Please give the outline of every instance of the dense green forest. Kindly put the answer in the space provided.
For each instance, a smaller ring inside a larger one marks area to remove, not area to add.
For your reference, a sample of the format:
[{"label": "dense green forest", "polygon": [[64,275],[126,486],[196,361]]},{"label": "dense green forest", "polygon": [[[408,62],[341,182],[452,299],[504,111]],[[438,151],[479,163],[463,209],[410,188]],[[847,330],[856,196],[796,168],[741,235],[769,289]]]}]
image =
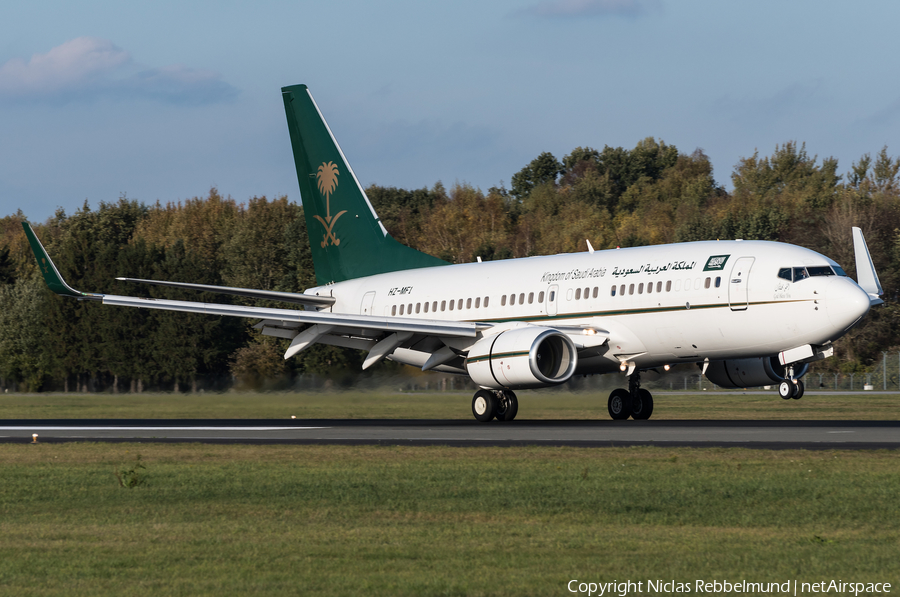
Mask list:
[{"label": "dense green forest", "polygon": [[[711,239],[768,239],[803,245],[836,259],[850,275],[855,275],[850,226],[862,227],[885,291],[885,305],[872,309],[865,323],[836,344],[836,357],[816,364],[816,370],[848,373],[868,370],[884,351],[900,348],[900,312],[897,300],[900,281],[900,159],[890,157],[886,149],[862,157],[842,174],[836,160],[809,156],[804,145],[787,142],[769,156],[742,158],[731,173],[732,192],[715,180],[710,162],[700,149],[689,154],[649,137],[632,148],[576,148],[560,160],[544,152],[510,178],[510,186],[483,191],[466,184],[409,190],[371,186],[366,191],[388,230],[401,242],[454,263],[584,251],[587,238],[596,249]],[[22,390],[139,391],[145,389],[184,390],[288,386],[296,380],[318,376],[346,382],[399,368],[386,362],[362,374],[360,352],[319,345],[286,362],[282,359],[286,341],[261,336],[252,329],[253,320],[111,307],[59,297],[46,290],[21,227],[22,211],[0,219],[0,387]],[[315,283],[302,207],[283,198],[256,197],[242,204],[211,189],[208,196],[177,203],[147,205],[125,196],[92,209],[86,204],[72,215],[62,212],[34,227],[69,284],[84,291],[215,302],[244,301],[240,298],[116,282],[117,275],[297,292]]]}]

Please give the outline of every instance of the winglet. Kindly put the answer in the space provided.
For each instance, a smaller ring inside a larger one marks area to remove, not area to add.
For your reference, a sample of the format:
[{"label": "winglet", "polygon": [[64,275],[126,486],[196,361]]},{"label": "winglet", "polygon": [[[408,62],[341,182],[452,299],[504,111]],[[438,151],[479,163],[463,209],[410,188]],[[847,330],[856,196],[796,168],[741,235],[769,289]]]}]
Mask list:
[{"label": "winglet", "polygon": [[40,269],[46,283],[50,290],[60,295],[73,297],[79,299],[102,300],[102,295],[97,294],[83,293],[72,288],[65,282],[44,248],[36,236],[29,222],[23,221],[22,224],[30,245],[34,253]]},{"label": "winglet", "polygon": [[874,304],[879,304],[882,302],[879,296],[884,293],[876,272],[861,229],[857,227],[852,227],[857,275],[857,281],[859,285],[870,297],[870,301]]}]

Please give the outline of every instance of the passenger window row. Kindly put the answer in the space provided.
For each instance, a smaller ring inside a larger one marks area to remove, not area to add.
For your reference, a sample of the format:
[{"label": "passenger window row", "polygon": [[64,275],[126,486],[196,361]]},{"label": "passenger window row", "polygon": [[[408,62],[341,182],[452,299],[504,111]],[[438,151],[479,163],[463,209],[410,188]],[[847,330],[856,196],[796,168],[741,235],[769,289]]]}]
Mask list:
[{"label": "passenger window row", "polygon": [[[433,312],[433,313],[458,310],[488,308],[490,297],[476,297],[476,298],[444,300],[393,305],[391,309],[391,316],[399,316]],[[666,292],[681,290],[681,280],[669,280],[646,283],[611,285],[610,296],[619,296],[638,294],[648,294]],[[545,292],[541,291],[536,294],[534,292],[502,295],[500,299],[500,306],[511,306],[529,304],[540,304],[544,302]],[[599,287],[586,287],[574,289],[574,299],[579,300],[592,298],[596,299],[599,294]],[[696,289],[704,288],[709,289],[713,284],[713,279],[709,277],[704,279],[696,278],[694,285]],[[691,279],[684,279],[684,290],[691,290]],[[715,277],[713,286],[718,289],[721,285],[721,277]],[[572,300],[571,288],[567,298]]]},{"label": "passenger window row", "polygon": [[[513,293],[511,294],[501,296],[500,301],[501,306],[506,306],[508,305],[513,306],[517,304],[517,298],[519,305],[526,304],[526,293],[521,293],[517,294]],[[534,291],[527,294],[527,304],[533,304],[535,297]],[[537,295],[537,303],[540,304],[544,302],[544,291],[540,291]]]},{"label": "passenger window row", "polygon": [[[632,283],[628,285],[624,284],[611,286],[610,296],[624,296],[627,290],[628,295],[647,293],[648,294],[663,292],[663,287],[667,293],[673,291],[673,280],[667,280],[664,285],[663,281],[645,283]],[[709,289],[713,284],[713,279],[707,276],[704,280],[698,277],[694,281],[694,287],[698,290],[702,288]],[[689,278],[684,280],[684,290],[691,290],[691,281]],[[714,281],[714,287],[718,289],[721,285],[721,277],[717,276]],[[676,280],[674,284],[674,290],[678,292],[681,288],[681,280]]]},{"label": "passenger window row", "polygon": [[[592,297],[597,299],[599,292],[599,288],[594,286],[592,290],[590,287],[585,287],[584,289],[576,288],[574,292],[574,299],[576,300],[587,299]],[[571,293],[567,297],[571,299]]]},{"label": "passenger window row", "polygon": [[439,308],[441,312],[468,309],[485,307],[489,307],[489,297],[475,297],[477,298],[443,300],[439,302],[438,301],[401,304],[398,310],[398,305],[393,305],[391,311],[391,316],[398,316],[409,315],[422,313],[437,312]]},{"label": "passenger window row", "polygon": [[[476,297],[476,298],[445,300],[420,303],[410,303],[391,306],[391,316],[417,314],[421,313],[453,311],[455,310],[487,308],[490,303],[490,297]],[[543,304],[545,296],[545,291],[502,295],[500,299],[500,306],[511,306],[529,304]]]}]

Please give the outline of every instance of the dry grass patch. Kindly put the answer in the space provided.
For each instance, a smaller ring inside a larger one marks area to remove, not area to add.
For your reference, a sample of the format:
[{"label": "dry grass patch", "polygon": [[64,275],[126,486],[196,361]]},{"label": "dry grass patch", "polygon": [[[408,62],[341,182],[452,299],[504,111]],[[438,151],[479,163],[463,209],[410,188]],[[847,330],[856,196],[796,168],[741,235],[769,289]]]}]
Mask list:
[{"label": "dry grass patch", "polygon": [[[0,396],[0,419],[109,418],[289,419],[292,415],[300,419],[471,419],[471,394],[467,392],[417,393],[348,390],[344,392],[330,392],[194,394],[36,394]],[[769,394],[719,393],[678,393],[656,392],[653,420],[842,420],[900,420],[900,394],[806,394],[802,400],[781,400],[774,390]],[[529,420],[607,420],[607,392],[569,392],[564,390],[520,391],[519,418]]]},{"label": "dry grass patch", "polygon": [[851,470],[900,470],[900,460],[896,451],[888,450],[861,451],[847,450],[759,450],[741,447],[687,448],[673,448],[646,446],[587,448],[560,446],[467,447],[429,446],[265,445],[174,443],[130,443],[75,442],[66,444],[46,443],[0,444],[0,465],[71,464],[117,464],[141,454],[144,461],[171,464],[199,464],[253,462],[268,464],[283,462],[315,466],[357,463],[426,463],[432,460],[477,464],[504,461],[528,465],[540,462],[596,463],[605,464],[630,461],[666,464],[713,463],[718,465],[765,466],[775,463],[831,462],[840,460]]}]

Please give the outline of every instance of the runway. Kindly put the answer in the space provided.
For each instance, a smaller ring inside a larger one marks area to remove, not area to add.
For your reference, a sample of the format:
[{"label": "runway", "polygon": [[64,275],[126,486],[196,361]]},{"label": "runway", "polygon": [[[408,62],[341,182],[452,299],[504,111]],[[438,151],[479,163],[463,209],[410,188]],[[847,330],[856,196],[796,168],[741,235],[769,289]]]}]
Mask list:
[{"label": "runway", "polygon": [[494,422],[485,424],[467,420],[417,420],[395,419],[363,420],[326,419],[308,420],[266,420],[80,419],[76,420],[0,420],[0,443],[30,443],[36,433],[38,442],[179,442],[263,444],[426,445],[475,446],[516,446],[531,445],[585,447],[634,446],[744,447],[766,449],[900,449],[900,421],[617,421],[519,420],[504,423]]}]

